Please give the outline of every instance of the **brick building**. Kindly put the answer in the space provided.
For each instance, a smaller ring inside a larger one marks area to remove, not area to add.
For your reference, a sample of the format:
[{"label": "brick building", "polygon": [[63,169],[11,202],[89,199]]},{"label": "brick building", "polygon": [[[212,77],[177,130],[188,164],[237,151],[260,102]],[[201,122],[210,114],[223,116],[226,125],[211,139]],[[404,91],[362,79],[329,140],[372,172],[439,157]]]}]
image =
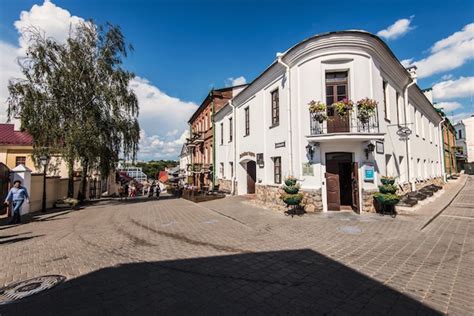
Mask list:
[{"label": "brick building", "polygon": [[187,141],[187,147],[191,154],[191,162],[188,167],[188,171],[192,173],[192,185],[199,187],[206,186],[211,187],[213,183],[214,149],[214,134],[215,130],[213,120],[213,115],[219,111],[224,105],[238,93],[246,87],[246,85],[238,85],[240,86],[229,87],[210,91],[199,107],[189,120],[188,123],[190,127],[190,137]]}]

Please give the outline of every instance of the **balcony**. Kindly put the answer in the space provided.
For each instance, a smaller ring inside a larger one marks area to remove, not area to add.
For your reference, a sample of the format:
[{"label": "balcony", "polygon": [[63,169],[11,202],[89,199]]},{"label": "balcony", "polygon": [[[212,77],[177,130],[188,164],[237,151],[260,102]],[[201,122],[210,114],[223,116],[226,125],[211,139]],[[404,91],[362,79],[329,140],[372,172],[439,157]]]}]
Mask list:
[{"label": "balcony", "polygon": [[371,117],[367,123],[362,123],[357,117],[357,113],[352,112],[345,116],[342,117],[338,115],[327,116],[329,117],[321,123],[316,120],[314,113],[310,113],[310,135],[305,136],[309,141],[320,142],[325,142],[335,140],[352,140],[357,141],[380,140],[384,140],[384,134],[379,132],[379,128],[377,115]]}]

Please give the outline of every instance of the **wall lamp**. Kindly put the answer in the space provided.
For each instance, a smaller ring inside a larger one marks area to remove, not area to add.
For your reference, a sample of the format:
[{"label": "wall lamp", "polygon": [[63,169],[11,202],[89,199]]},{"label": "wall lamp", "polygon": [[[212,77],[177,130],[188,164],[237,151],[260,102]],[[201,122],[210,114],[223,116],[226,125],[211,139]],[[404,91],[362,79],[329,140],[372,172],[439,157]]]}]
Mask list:
[{"label": "wall lamp", "polygon": [[364,149],[364,151],[366,155],[366,159],[368,159],[369,155],[369,153],[370,153],[374,152],[375,146],[374,144],[370,143],[366,146],[368,147]]}]

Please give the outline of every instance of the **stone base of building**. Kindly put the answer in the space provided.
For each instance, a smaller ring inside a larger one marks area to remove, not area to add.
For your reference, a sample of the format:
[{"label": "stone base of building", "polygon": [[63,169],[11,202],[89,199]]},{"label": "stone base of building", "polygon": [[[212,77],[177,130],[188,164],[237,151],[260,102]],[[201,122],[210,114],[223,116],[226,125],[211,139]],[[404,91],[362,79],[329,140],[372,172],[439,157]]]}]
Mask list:
[{"label": "stone base of building", "polygon": [[[287,207],[285,203],[279,198],[284,191],[278,186],[266,185],[260,185],[256,184],[255,198],[254,203],[257,205],[276,210],[281,211],[286,211]],[[303,193],[304,197],[301,204],[304,206],[305,211],[309,213],[320,212],[323,210],[323,207],[321,195],[321,189],[313,190],[303,190],[303,189],[299,191]]]},{"label": "stone base of building", "polygon": [[415,182],[416,190],[418,190],[426,186],[434,184],[434,185],[443,186],[444,182],[442,177],[437,177],[439,178],[435,178],[417,182],[416,184]]},{"label": "stone base of building", "polygon": [[[232,192],[232,180],[224,179],[217,179],[217,183],[219,186],[219,191],[229,194]],[[237,192],[236,193],[237,195]]]}]

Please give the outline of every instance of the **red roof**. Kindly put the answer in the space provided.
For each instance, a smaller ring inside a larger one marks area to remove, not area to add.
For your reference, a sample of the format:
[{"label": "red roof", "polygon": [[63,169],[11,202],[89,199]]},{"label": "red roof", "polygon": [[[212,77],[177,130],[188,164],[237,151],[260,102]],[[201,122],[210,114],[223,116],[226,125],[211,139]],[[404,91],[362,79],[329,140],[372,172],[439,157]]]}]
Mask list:
[{"label": "red roof", "polygon": [[16,131],[14,129],[14,124],[0,124],[0,145],[8,145],[33,146],[33,137],[26,132]]}]

